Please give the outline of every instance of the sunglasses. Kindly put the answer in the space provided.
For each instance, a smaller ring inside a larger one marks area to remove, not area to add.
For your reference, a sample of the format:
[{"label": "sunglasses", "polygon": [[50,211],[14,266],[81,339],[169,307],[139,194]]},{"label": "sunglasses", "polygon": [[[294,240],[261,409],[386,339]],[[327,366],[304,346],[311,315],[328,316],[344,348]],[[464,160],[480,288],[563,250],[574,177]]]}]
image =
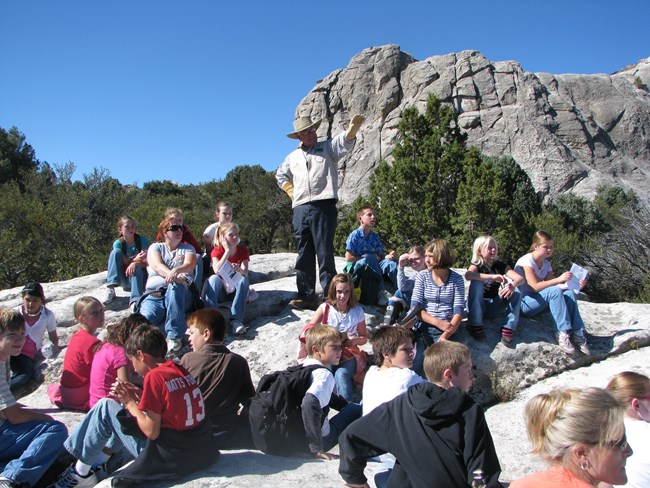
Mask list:
[{"label": "sunglasses", "polygon": [[183,227],[180,225],[175,225],[172,225],[166,229],[167,233],[169,231],[173,232],[182,231]]},{"label": "sunglasses", "polygon": [[627,451],[629,447],[627,440],[625,435],[621,440],[614,442],[609,443],[608,442],[607,447],[612,448],[616,448],[623,452]]}]

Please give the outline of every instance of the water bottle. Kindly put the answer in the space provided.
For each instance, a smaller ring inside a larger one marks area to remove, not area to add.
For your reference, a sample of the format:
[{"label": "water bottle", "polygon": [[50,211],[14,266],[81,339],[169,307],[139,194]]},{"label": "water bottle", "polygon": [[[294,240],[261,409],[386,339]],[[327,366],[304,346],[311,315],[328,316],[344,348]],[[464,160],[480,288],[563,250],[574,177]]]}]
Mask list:
[{"label": "water bottle", "polygon": [[386,326],[391,325],[391,321],[393,320],[394,302],[389,302],[382,322],[382,326]]},{"label": "water bottle", "polygon": [[472,488],[485,488],[486,484],[484,478],[483,470],[481,469],[477,469],[473,471],[473,475]]}]

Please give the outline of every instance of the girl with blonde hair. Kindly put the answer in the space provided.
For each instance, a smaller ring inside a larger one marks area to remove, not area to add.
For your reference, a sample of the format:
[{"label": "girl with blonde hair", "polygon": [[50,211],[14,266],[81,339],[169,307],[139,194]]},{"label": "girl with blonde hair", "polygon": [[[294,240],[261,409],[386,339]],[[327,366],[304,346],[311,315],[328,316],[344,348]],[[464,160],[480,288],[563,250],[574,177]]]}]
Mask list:
[{"label": "girl with blonde hair", "polygon": [[[585,334],[584,323],[580,314],[575,292],[567,287],[566,283],[574,276],[570,271],[562,273],[559,277],[554,277],[553,268],[548,260],[554,252],[554,243],[552,238],[547,232],[539,230],[535,232],[529,253],[520,258],[515,265],[515,271],[525,278],[526,283],[520,287],[523,294],[521,302],[521,315],[528,317],[534,316],[549,308],[556,326],[558,344],[564,353],[574,354],[576,346],[585,355],[591,354]],[[580,287],[584,288],[586,280],[580,280]]]},{"label": "girl with blonde hair", "polygon": [[525,414],[528,436],[532,445],[532,453],[538,454],[551,464],[550,469],[513,481],[510,488],[548,488],[565,487],[578,488],[597,487],[599,483],[624,484],[627,480],[625,467],[626,459],[633,453],[626,440],[624,421],[625,405],[604,389],[596,388],[557,390],[533,397],[525,406]]},{"label": "girl with blonde hair", "polygon": [[465,275],[465,279],[470,281],[469,292],[467,301],[469,329],[470,335],[479,341],[485,338],[483,319],[492,316],[506,312],[501,328],[501,342],[507,347],[511,347],[512,338],[519,319],[521,295],[518,289],[526,281],[506,263],[498,259],[498,246],[496,240],[491,236],[481,236],[475,239],[473,246],[471,263]]},{"label": "girl with blonde hair", "polygon": [[[628,461],[626,468],[628,479],[626,487],[635,488],[645,488],[650,487],[650,446],[648,442],[650,438],[650,378],[640,373],[627,371],[618,374],[612,378],[607,386],[607,390],[619,400],[627,405],[624,419],[629,445],[634,450],[634,454]],[[606,484],[600,488],[605,488]]]}]

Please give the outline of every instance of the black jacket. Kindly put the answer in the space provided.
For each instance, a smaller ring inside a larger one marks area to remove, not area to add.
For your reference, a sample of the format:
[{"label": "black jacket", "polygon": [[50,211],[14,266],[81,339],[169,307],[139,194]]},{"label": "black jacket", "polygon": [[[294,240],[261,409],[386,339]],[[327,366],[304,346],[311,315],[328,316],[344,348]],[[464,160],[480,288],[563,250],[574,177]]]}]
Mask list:
[{"label": "black jacket", "polygon": [[482,468],[487,487],[499,487],[498,477],[501,470],[491,436],[481,406],[477,404],[466,394],[457,388],[444,389],[429,382],[411,386],[406,393],[380,406],[367,415],[350,424],[339,438],[340,456],[339,472],[347,483],[361,484],[367,481],[363,473],[368,458],[389,452],[396,457],[396,463],[388,483],[389,488],[405,487],[426,488],[433,486],[466,488],[471,485],[474,470]]}]

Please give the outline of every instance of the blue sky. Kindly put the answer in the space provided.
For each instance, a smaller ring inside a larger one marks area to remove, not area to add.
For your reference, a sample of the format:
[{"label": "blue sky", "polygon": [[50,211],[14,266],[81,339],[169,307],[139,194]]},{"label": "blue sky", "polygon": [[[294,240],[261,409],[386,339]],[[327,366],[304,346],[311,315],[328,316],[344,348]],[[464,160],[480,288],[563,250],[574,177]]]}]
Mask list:
[{"label": "blue sky", "polygon": [[25,134],[40,160],[53,164],[75,163],[77,179],[95,167],[103,167],[124,184],[166,179],[184,183],[198,183],[223,178],[234,166],[255,163],[273,171],[296,143],[288,138],[297,105],[319,79],[348,64],[351,57],[368,47],[394,43],[418,59],[470,49],[481,51],[490,61],[517,60],[526,71],[560,73],[611,73],[650,55],[648,24],[650,4],[647,0],[477,1],[465,2],[358,0],[320,2],[275,0],[238,2],[195,0],[130,0],[56,1],[4,0],[0,12],[0,37],[3,46],[0,76],[0,128],[16,127]]}]

